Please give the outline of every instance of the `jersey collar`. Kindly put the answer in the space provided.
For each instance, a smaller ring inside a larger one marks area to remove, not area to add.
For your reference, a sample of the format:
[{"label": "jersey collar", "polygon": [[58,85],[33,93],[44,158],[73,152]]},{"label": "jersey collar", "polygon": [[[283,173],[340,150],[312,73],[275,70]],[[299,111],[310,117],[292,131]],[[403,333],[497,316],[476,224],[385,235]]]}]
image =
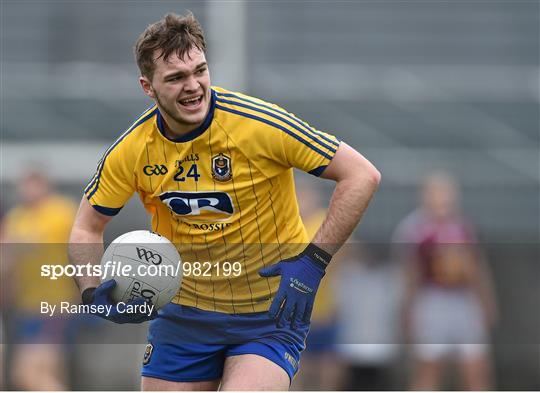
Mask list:
[{"label": "jersey collar", "polygon": [[210,108],[208,113],[204,121],[199,127],[192,131],[188,133],[177,138],[171,138],[167,137],[164,131],[165,130],[165,126],[162,115],[160,113],[159,108],[157,111],[157,126],[161,134],[167,139],[173,142],[181,143],[190,141],[196,138],[202,134],[207,130],[211,123],[213,119],[215,107],[215,91],[211,88],[211,95]]}]

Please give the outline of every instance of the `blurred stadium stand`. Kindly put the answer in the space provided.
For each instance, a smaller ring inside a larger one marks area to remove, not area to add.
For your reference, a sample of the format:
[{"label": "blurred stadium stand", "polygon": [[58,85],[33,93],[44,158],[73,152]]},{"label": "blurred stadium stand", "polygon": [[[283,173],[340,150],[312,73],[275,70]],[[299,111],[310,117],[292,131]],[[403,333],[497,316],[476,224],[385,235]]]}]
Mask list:
[{"label": "blurred stadium stand", "polygon": [[[384,173],[383,189],[372,207],[363,228],[374,239],[387,238],[396,219],[409,209],[417,180],[432,168],[447,168],[466,186],[466,205],[489,240],[528,239],[538,233],[538,110],[538,3],[533,1],[501,2],[465,2],[316,2],[248,3],[231,17],[244,13],[246,34],[239,36],[245,43],[243,91],[274,101],[323,130],[333,132],[368,156]],[[6,170],[2,174],[7,181],[16,176],[16,158],[27,158],[9,150],[12,143],[30,144],[53,161],[71,162],[69,170],[54,171],[60,180],[75,181],[88,178],[103,148],[150,104],[139,90],[131,48],[142,28],[169,11],[192,10],[201,21],[210,38],[209,58],[215,74],[223,75],[219,65],[234,73],[238,59],[215,58],[212,53],[239,47],[238,41],[215,34],[220,25],[206,23],[210,7],[202,2],[99,3],[91,2],[17,2],[4,2],[2,91],[4,100],[2,129]],[[72,154],[47,155],[46,141],[62,149],[61,143],[75,143],[64,148]],[[214,77],[213,83],[231,86]]]},{"label": "blurred stadium stand", "polygon": [[[1,178],[3,211],[13,204],[11,186],[27,161],[44,162],[49,173],[64,189],[78,199],[84,184],[90,179],[103,151],[150,103],[140,91],[131,47],[145,26],[171,11],[181,13],[191,9],[207,31],[213,84],[246,92],[281,105],[318,128],[335,134],[367,156],[383,172],[383,183],[359,230],[362,239],[386,243],[397,222],[415,206],[416,191],[422,177],[433,169],[447,169],[463,184],[465,211],[477,223],[494,265],[504,316],[517,322],[498,335],[500,345],[496,347],[498,387],[540,389],[538,338],[540,301],[538,255],[539,225],[539,100],[539,1],[447,1],[225,2],[187,1],[178,2],[26,1],[2,1],[1,126]],[[109,237],[149,225],[143,214],[139,203],[133,199],[109,230]],[[506,339],[508,332],[523,336],[521,348]],[[520,250],[501,249],[501,244],[512,244]],[[519,243],[533,243],[530,249],[519,248]],[[536,324],[529,323],[532,314]]]}]

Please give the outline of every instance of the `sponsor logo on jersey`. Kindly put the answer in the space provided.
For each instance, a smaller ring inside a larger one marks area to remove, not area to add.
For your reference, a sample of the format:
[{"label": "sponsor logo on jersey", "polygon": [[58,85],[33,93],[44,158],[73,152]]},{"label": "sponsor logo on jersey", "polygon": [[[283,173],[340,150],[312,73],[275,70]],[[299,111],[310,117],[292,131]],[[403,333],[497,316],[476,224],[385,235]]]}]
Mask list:
[{"label": "sponsor logo on jersey", "polygon": [[151,356],[153,352],[153,345],[150,343],[148,343],[145,349],[145,351],[143,357],[143,365],[147,365],[150,362]]},{"label": "sponsor logo on jersey", "polygon": [[223,182],[231,179],[232,177],[231,159],[227,156],[222,153],[220,153],[212,158],[212,176],[215,180]]},{"label": "sponsor logo on jersey", "polygon": [[231,223],[221,222],[223,223],[194,223],[184,222],[184,224],[191,228],[210,232],[217,231],[221,231],[225,229],[231,225]]},{"label": "sponsor logo on jersey", "polygon": [[143,173],[147,176],[159,176],[164,175],[168,173],[168,170],[166,166],[161,164],[155,164],[153,165],[148,165],[143,167]]},{"label": "sponsor logo on jersey", "polygon": [[160,194],[159,199],[168,206],[171,211],[180,216],[205,216],[203,218],[208,220],[213,219],[223,219],[233,215],[234,211],[232,200],[228,193],[215,191],[195,192],[170,191]]}]

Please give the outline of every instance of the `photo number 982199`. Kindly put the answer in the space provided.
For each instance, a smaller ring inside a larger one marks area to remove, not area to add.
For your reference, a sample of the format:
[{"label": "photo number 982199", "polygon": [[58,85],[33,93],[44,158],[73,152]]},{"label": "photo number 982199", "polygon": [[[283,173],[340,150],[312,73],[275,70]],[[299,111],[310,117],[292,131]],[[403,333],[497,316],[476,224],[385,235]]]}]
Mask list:
[{"label": "photo number 982199", "polygon": [[205,277],[218,276],[231,277],[229,276],[237,277],[241,275],[242,271],[242,264],[239,262],[213,262],[207,261],[203,262],[197,261],[194,262],[184,261],[182,265],[183,276]]}]

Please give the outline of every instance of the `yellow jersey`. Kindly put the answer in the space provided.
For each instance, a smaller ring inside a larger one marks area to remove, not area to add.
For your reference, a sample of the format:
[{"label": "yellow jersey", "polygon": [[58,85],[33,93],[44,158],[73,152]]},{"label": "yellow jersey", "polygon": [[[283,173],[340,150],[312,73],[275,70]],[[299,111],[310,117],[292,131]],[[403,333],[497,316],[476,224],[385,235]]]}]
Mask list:
[{"label": "yellow jersey", "polygon": [[34,314],[39,314],[40,301],[58,305],[62,301],[71,301],[78,298],[78,292],[72,278],[63,276],[54,281],[41,276],[41,265],[46,264],[67,264],[67,243],[76,212],[76,205],[70,200],[58,195],[51,195],[35,206],[31,207],[19,205],[15,207],[7,213],[3,223],[5,237],[9,244],[4,246],[5,255],[12,266],[12,282],[14,293],[13,299],[16,310]]},{"label": "yellow jersey", "polygon": [[[138,193],[143,204],[152,217],[152,230],[172,241],[179,250],[183,263],[211,261],[210,268],[184,276],[181,289],[172,302],[207,310],[231,313],[259,312],[267,310],[279,284],[279,278],[262,278],[257,274],[261,268],[298,254],[309,240],[301,220],[295,195],[293,166],[317,176],[322,173],[333,157],[339,144],[335,137],[316,129],[277,106],[249,96],[213,86],[209,113],[202,125],[188,134],[174,140],[165,137],[163,119],[157,106],[150,107],[106,151],[93,178],[85,189],[85,195],[96,210],[107,215],[116,215],[134,192]],[[237,275],[225,274],[225,262],[237,262],[241,267]]]}]

